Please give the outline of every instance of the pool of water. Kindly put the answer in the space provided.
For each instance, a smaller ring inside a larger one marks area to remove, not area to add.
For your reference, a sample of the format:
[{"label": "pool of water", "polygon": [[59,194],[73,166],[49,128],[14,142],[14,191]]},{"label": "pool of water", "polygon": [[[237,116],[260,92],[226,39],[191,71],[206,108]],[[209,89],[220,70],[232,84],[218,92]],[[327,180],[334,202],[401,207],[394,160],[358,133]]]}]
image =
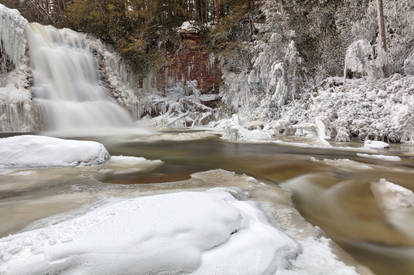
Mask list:
[{"label": "pool of water", "polygon": [[[106,195],[131,194],[149,186],[154,189],[160,184],[188,179],[192,173],[221,168],[227,170],[250,175],[270,185],[280,186],[292,190],[295,206],[308,221],[318,226],[359,262],[369,267],[377,274],[401,274],[414,275],[414,235],[397,227],[389,222],[375,199],[370,188],[371,184],[380,181],[382,178],[414,191],[414,159],[411,146],[394,146],[381,154],[399,155],[402,161],[394,162],[370,159],[357,156],[357,148],[362,144],[335,144],[336,148],[324,148],[291,146],[283,144],[246,144],[225,142],[213,135],[208,135],[201,139],[188,140],[182,139],[168,140],[168,136],[180,134],[172,131],[147,140],[133,135],[96,137],[82,137],[82,139],[95,140],[104,143],[111,155],[139,156],[154,160],[162,160],[164,164],[152,170],[119,174],[111,173],[102,173],[94,168],[49,168],[30,170],[18,170],[11,172],[0,172],[0,221],[0,237],[21,230],[34,221],[91,203]],[[219,181],[212,186],[222,186]],[[355,162],[337,161],[347,159]]]}]

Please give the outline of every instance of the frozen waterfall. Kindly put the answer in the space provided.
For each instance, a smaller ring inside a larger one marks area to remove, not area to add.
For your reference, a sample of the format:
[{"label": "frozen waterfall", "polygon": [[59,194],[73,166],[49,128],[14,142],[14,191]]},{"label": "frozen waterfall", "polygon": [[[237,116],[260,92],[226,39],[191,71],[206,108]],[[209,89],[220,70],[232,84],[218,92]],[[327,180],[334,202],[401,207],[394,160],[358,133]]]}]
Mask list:
[{"label": "frozen waterfall", "polygon": [[109,96],[106,89],[100,84],[96,59],[85,41],[85,35],[68,29],[59,29],[34,23],[28,25],[26,29],[29,44],[31,65],[33,73],[34,84],[33,89],[35,101],[39,104],[43,114],[43,120],[46,130],[69,131],[76,129],[86,130],[117,127],[127,125],[133,121],[128,112],[115,103]]}]

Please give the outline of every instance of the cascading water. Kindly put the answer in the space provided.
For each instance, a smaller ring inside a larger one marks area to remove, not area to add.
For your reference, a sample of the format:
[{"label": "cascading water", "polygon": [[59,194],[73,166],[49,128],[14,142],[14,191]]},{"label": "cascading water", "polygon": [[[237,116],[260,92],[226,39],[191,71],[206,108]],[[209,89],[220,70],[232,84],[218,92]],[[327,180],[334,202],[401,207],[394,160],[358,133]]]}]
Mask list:
[{"label": "cascading water", "polygon": [[68,131],[73,130],[87,130],[101,128],[110,128],[128,125],[132,120],[128,112],[115,103],[107,94],[106,90],[99,82],[97,63],[91,51],[85,41],[85,35],[66,29],[59,29],[34,23],[28,25],[26,29],[29,43],[31,65],[33,73],[34,84],[33,89],[36,101],[41,107],[46,130]]}]

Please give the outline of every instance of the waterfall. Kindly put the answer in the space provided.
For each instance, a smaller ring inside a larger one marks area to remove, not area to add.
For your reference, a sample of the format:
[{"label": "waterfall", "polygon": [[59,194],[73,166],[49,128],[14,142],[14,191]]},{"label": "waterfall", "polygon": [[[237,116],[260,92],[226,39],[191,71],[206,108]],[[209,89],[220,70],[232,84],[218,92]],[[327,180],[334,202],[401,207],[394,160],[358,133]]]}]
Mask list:
[{"label": "waterfall", "polygon": [[30,52],[30,58],[34,82],[33,90],[34,94],[34,99],[40,106],[43,113],[42,118],[46,130],[68,131],[75,130],[86,130],[118,127],[127,125],[133,122],[128,112],[115,103],[109,96],[106,89],[100,83],[97,62],[91,50],[88,46],[85,35],[68,29],[57,29],[51,26],[45,26],[35,23],[27,25],[26,31],[28,39]]}]

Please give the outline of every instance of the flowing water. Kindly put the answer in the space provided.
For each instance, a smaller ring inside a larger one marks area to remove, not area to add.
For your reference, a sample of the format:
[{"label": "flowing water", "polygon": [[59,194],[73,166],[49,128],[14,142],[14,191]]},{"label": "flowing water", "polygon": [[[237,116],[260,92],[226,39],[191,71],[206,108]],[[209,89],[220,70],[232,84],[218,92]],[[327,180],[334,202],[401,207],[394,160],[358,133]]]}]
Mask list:
[{"label": "flowing water", "polygon": [[[4,236],[21,230],[35,220],[93,203],[105,196],[111,195],[122,196],[138,192],[177,189],[177,185],[170,183],[188,179],[192,173],[219,168],[246,174],[258,178],[270,186],[281,186],[292,191],[295,206],[308,221],[320,227],[359,262],[371,268],[377,275],[396,274],[414,275],[414,231],[406,230],[399,225],[412,225],[413,212],[404,214],[402,224],[390,222],[382,210],[372,191],[371,185],[379,182],[382,178],[414,191],[413,175],[414,159],[411,147],[395,146],[384,154],[400,155],[402,161],[394,162],[368,159],[356,156],[356,147],[361,144],[344,144],[349,148],[311,148],[272,144],[243,144],[222,142],[215,135],[199,140],[167,141],[173,137],[181,135],[196,136],[203,133],[161,133],[156,135],[144,137],[130,134],[121,136],[91,137],[86,138],[103,142],[112,155],[124,155],[145,157],[149,159],[160,159],[165,163],[161,166],[149,169],[115,172],[107,167],[99,168],[49,168],[33,170],[19,170],[0,173],[0,219],[9,221],[0,225],[0,235]],[[224,186],[221,182],[208,182],[208,186]],[[344,161],[345,158],[355,162]]]},{"label": "flowing water", "polygon": [[98,72],[96,59],[86,44],[84,35],[67,29],[57,29],[53,27],[32,23],[26,29],[29,43],[31,66],[33,72],[35,101],[41,105],[42,115],[45,130],[55,130],[76,131],[84,129],[124,126],[130,124],[132,121],[128,112],[115,103],[108,95],[106,90],[100,82]]}]

